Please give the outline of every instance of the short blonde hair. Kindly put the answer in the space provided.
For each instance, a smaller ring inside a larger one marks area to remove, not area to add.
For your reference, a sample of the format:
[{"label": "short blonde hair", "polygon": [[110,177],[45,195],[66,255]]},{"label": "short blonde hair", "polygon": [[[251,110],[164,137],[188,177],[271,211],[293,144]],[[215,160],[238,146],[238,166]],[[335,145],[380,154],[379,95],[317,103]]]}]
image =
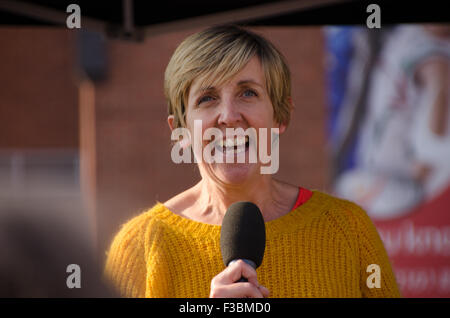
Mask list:
[{"label": "short blonde hair", "polygon": [[257,56],[262,66],[265,76],[266,88],[274,109],[274,119],[279,123],[289,124],[291,109],[291,82],[289,69],[282,54],[266,39],[255,33],[234,25],[223,25],[209,28],[188,37],[178,46],[170,60],[165,72],[164,90],[168,105],[168,114],[174,116],[173,128],[186,127],[185,114],[189,91],[194,80],[201,78],[205,86],[221,85],[236,74],[249,62],[252,57]]}]

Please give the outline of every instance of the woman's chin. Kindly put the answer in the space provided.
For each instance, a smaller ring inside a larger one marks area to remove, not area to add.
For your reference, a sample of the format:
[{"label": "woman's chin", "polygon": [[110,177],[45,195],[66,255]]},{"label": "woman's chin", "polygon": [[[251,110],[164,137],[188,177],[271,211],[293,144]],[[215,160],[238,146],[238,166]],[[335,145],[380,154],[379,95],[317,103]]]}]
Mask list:
[{"label": "woman's chin", "polygon": [[233,184],[237,185],[245,183],[250,179],[255,176],[255,175],[259,170],[257,164],[251,164],[245,163],[241,164],[239,163],[227,164],[217,164],[212,167],[213,172],[218,179],[222,182],[228,184]]}]

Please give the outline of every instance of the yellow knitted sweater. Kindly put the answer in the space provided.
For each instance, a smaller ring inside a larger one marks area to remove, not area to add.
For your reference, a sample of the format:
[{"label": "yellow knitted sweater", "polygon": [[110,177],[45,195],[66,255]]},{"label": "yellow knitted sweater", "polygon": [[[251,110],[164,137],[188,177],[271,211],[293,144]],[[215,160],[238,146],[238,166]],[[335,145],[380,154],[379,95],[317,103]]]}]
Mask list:
[{"label": "yellow knitted sweater", "polygon": [[[348,201],[342,200],[318,191],[313,191],[312,197],[296,209],[279,218],[266,223],[266,248],[262,264],[257,270],[258,281],[270,290],[270,297],[399,297],[400,295],[391,266],[382,242],[374,226],[364,211],[356,205]],[[161,203],[157,203],[154,207],[128,221],[117,234],[107,254],[105,273],[123,296],[130,297],[187,297],[209,297],[211,279],[224,269],[219,246],[220,226],[203,223],[187,219],[172,212]],[[372,272],[366,272],[369,264],[376,264],[380,266],[381,288],[368,288],[367,279],[374,283]]]}]

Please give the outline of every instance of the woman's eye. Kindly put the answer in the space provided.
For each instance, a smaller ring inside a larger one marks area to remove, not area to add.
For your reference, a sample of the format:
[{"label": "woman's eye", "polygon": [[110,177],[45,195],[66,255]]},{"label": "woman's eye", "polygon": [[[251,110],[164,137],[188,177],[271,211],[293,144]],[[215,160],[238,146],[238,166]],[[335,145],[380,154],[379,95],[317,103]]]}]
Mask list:
[{"label": "woman's eye", "polygon": [[248,97],[257,96],[257,94],[252,90],[248,90],[244,91],[243,95],[244,97]]},{"label": "woman's eye", "polygon": [[210,101],[214,99],[212,96],[207,95],[205,96],[204,96],[199,99],[197,104],[200,105],[201,103]]}]

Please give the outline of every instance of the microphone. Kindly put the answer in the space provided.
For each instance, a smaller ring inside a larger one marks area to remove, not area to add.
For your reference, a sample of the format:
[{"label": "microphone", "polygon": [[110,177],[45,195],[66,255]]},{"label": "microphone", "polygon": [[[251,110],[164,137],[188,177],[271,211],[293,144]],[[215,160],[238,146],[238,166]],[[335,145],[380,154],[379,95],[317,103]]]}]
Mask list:
[{"label": "microphone", "polygon": [[[241,259],[250,265],[255,269],[261,265],[264,254],[266,237],[264,220],[259,208],[253,203],[241,201],[233,203],[227,210],[222,222],[220,240],[220,247],[223,261],[225,266],[229,266],[232,262]],[[246,278],[242,277],[238,282],[247,282]]]}]

